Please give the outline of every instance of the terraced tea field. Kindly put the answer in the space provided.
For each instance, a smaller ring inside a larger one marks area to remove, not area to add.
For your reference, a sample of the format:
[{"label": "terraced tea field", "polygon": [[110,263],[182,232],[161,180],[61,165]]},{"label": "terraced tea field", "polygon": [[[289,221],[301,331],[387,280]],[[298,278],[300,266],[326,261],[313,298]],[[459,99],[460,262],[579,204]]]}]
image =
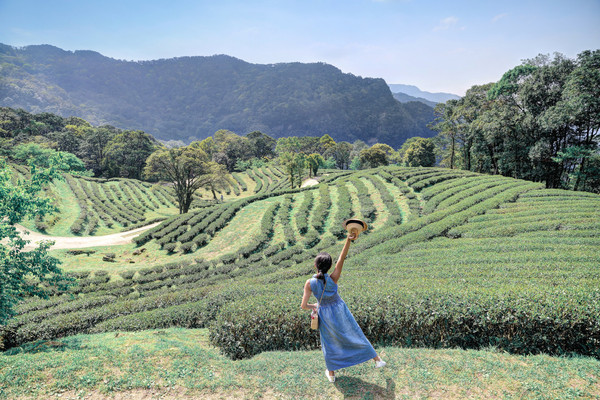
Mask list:
[{"label": "terraced tea field", "polygon": [[[161,183],[153,184],[130,179],[100,179],[65,175],[65,181],[56,181],[46,190],[46,194],[54,200],[59,212],[43,220],[39,219],[25,223],[26,227],[34,231],[57,236],[76,236],[105,235],[146,225],[178,213],[177,204],[172,188],[167,184]],[[241,173],[234,173],[228,188],[217,196],[223,195],[224,200],[229,200],[289,187],[289,183],[282,172],[277,167],[265,167]],[[200,208],[214,204],[212,193],[204,189],[197,192],[191,208]],[[28,167],[14,165],[13,179],[28,179],[29,175]]]},{"label": "terraced tea field", "polygon": [[[319,336],[309,330],[299,305],[302,284],[312,273],[312,257],[322,249],[337,255],[344,232],[340,223],[350,215],[365,219],[372,228],[352,245],[339,291],[370,339],[378,345],[478,348],[493,346],[515,353],[579,354],[600,357],[600,197],[594,194],[545,189],[539,184],[502,177],[441,169],[387,167],[356,172],[329,173],[317,186],[290,190],[271,168],[237,178],[246,184],[246,192],[240,183],[237,196],[233,188],[224,204],[203,204],[185,215],[173,215],[135,239],[137,245],[124,246],[128,253],[137,249],[142,254],[161,255],[148,268],[141,257],[134,265],[131,259],[79,268],[90,260],[90,255],[69,255],[56,251],[78,282],[66,293],[57,293],[48,300],[30,299],[18,306],[18,316],[1,332],[4,348],[12,348],[34,340],[49,340],[75,334],[166,328],[171,326],[209,328],[211,342],[232,359],[246,358],[265,351],[317,349]],[[168,189],[126,180],[104,182],[67,176],[66,183],[83,206],[100,221],[122,227],[128,214],[131,225],[174,206]],[[114,247],[105,250],[118,253],[122,248]],[[140,211],[134,215],[124,205]]]}]

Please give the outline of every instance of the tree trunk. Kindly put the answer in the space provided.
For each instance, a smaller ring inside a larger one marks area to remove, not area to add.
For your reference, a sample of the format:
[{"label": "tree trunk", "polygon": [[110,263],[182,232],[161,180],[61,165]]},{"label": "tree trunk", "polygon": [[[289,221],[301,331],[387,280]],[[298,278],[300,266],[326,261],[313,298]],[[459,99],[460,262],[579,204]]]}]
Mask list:
[{"label": "tree trunk", "polygon": [[184,202],[183,203],[182,207],[180,207],[180,214],[183,214],[188,212],[190,207],[193,200],[192,193],[186,193]]},{"label": "tree trunk", "polygon": [[579,189],[579,186],[581,182],[581,177],[584,173],[585,161],[586,157],[582,157],[582,159],[580,167],[575,183],[574,188],[573,190],[576,191]]},{"label": "tree trunk", "polygon": [[455,139],[454,135],[451,135],[452,142],[451,149],[450,168],[450,169],[454,169],[455,148]]}]

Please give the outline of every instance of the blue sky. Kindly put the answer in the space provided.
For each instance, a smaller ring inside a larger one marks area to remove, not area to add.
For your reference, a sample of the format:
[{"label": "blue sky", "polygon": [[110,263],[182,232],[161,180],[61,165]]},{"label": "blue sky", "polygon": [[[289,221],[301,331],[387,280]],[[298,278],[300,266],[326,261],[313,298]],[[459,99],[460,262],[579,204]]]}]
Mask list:
[{"label": "blue sky", "polygon": [[573,59],[582,50],[600,48],[600,0],[530,1],[487,1],[351,0],[247,0],[243,1],[223,0],[171,0],[163,1],[143,0],[0,0],[0,42],[16,46],[35,44],[51,44],[67,50],[94,50],[113,58],[129,60],[144,60],[182,56],[226,54],[254,63],[301,62],[326,62],[354,75],[383,78],[389,83],[414,84],[423,90],[449,92],[461,95],[471,86],[498,80],[505,71],[538,54],[560,52]]}]

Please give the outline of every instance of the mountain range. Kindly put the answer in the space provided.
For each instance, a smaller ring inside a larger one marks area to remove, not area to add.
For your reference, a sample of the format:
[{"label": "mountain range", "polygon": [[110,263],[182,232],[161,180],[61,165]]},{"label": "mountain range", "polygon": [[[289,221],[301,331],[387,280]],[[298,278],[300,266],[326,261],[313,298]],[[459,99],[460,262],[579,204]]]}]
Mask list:
[{"label": "mountain range", "polygon": [[445,102],[451,99],[460,99],[460,96],[454,94],[441,92],[435,93],[420,90],[419,88],[413,85],[399,84],[389,84],[390,89],[393,94],[403,94],[411,98],[416,99],[414,101],[425,101],[435,103]]},{"label": "mountain range", "polygon": [[383,142],[397,148],[407,139],[414,136],[430,137],[435,134],[426,125],[433,120],[433,107],[420,101],[399,102],[383,79],[365,78],[342,72],[336,67],[323,63],[308,63],[252,64],[230,56],[182,57],[149,61],[127,61],[110,58],[93,51],[66,51],[50,45],[36,45],[19,48],[0,44],[0,106],[22,108],[30,112],[50,112],[65,116],[78,116],[96,125],[109,124],[124,129],[141,129],[162,140],[181,140],[185,142],[206,138],[220,129],[227,129],[242,135],[257,130],[275,137],[330,134],[336,141],[345,140],[350,142],[359,139],[369,143]]}]

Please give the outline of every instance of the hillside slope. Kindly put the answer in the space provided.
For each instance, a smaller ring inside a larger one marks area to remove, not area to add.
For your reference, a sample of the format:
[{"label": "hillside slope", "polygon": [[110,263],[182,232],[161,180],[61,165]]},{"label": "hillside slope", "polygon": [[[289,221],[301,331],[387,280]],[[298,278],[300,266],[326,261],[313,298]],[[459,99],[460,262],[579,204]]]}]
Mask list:
[{"label": "hillside slope", "polygon": [[363,78],[343,73],[333,66],[321,63],[310,64],[288,63],[266,65],[252,64],[228,56],[188,57],[139,62],[130,62],[112,59],[91,51],[65,51],[49,45],[31,46],[22,48],[0,45],[0,105],[36,112],[46,111],[65,116],[76,115],[96,125],[111,124],[120,128],[142,129],[162,140],[179,139],[187,142],[205,138],[220,129],[227,129],[243,135],[257,129],[273,137],[330,134],[336,141],[360,139],[368,143],[383,142],[397,148],[408,138],[414,136],[431,137],[434,133],[425,126],[434,118],[432,108],[420,103],[403,104],[396,102],[383,79]]},{"label": "hillside slope", "polygon": [[[106,263],[85,254],[64,257],[66,270],[79,280],[66,294],[57,293],[48,300],[29,299],[18,307],[18,316],[1,332],[3,346],[11,348],[36,339],[48,340],[72,334],[171,327],[209,327],[211,341],[232,359],[246,358],[270,350],[317,349],[319,337],[308,329],[306,314],[299,310],[299,290],[312,272],[312,257],[321,250],[337,255],[344,233],[340,223],[352,214],[366,219],[371,229],[352,245],[339,291],[370,339],[380,345],[480,348],[493,346],[515,353],[583,354],[600,358],[600,274],[600,197],[596,194],[543,189],[542,184],[448,169],[387,167],[370,170],[335,172],[321,178],[319,185],[295,190],[262,185],[258,193],[175,216],[136,238],[139,250],[145,249],[144,256],[132,256],[133,247],[109,248],[117,262]],[[142,260],[150,255],[152,265]]]}]

